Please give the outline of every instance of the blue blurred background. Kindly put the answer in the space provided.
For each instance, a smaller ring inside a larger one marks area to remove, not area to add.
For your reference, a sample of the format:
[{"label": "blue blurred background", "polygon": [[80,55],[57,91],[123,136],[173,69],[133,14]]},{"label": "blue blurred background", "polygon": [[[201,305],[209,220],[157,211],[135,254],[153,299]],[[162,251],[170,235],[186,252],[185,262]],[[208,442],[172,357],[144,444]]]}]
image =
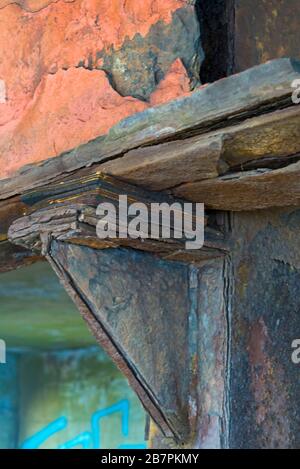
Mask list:
[{"label": "blue blurred background", "polygon": [[52,449],[79,448],[145,448],[144,430],[146,418],[145,413],[139,401],[120,372],[97,344],[75,307],[59,283],[55,275],[46,263],[42,262],[19,270],[0,275],[0,338],[6,342],[6,364],[0,364],[0,448],[48,448]]}]

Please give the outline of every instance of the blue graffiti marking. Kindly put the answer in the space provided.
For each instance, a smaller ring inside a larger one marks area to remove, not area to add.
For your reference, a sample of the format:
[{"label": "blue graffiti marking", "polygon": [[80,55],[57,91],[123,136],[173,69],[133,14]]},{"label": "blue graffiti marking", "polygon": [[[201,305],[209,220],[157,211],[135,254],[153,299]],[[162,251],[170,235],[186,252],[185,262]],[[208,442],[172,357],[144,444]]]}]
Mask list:
[{"label": "blue graffiti marking", "polygon": [[[129,424],[130,404],[128,400],[124,399],[111,406],[95,412],[91,417],[91,431],[82,432],[71,439],[58,446],[58,449],[67,449],[80,446],[84,449],[96,449],[101,448],[101,423],[104,418],[111,416],[117,413],[121,413],[121,432],[123,437],[127,437],[129,433]],[[31,437],[25,440],[21,446],[22,449],[33,449],[38,448],[49,438],[58,432],[65,429],[68,425],[68,419],[65,417],[61,417],[52,422],[41,430]],[[143,443],[139,444],[121,444],[118,449],[129,449],[133,448],[142,449],[146,448],[146,444]]]},{"label": "blue graffiti marking", "polygon": [[59,446],[58,449],[70,449],[75,447],[81,445],[83,449],[88,449],[92,448],[93,444],[93,437],[91,433],[89,432],[83,432],[71,440]]},{"label": "blue graffiti marking", "polygon": [[51,423],[31,437],[25,440],[21,446],[21,449],[31,449],[38,448],[43,442],[56,433],[66,428],[68,424],[68,421],[66,417],[61,417]]},{"label": "blue graffiti marking", "polygon": [[6,364],[6,344],[4,340],[0,339],[0,364]]},{"label": "blue graffiti marking", "polygon": [[94,448],[101,448],[100,420],[107,416],[111,415],[118,412],[122,412],[122,432],[123,436],[128,436],[129,430],[129,408],[130,408],[128,400],[123,400],[112,406],[94,413],[91,419],[92,432],[94,440]]}]

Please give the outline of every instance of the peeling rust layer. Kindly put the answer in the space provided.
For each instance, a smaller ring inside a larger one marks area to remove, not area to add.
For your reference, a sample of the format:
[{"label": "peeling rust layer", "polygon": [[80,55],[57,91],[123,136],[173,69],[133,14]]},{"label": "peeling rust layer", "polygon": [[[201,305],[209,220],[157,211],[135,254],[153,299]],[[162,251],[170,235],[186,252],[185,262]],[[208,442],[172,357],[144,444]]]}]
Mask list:
[{"label": "peeling rust layer", "polygon": [[[54,239],[92,247],[99,249],[122,246],[134,248],[142,251],[151,252],[164,259],[195,263],[207,258],[223,257],[226,253],[226,241],[220,227],[215,225],[213,217],[205,217],[197,222],[206,225],[204,246],[199,250],[185,250],[185,236],[178,240],[174,235],[174,220],[170,219],[170,239],[161,237],[157,238],[147,231],[144,235],[146,239],[137,239],[131,238],[102,240],[97,237],[96,228],[99,218],[96,213],[97,206],[103,202],[111,202],[116,208],[118,214],[119,195],[126,194],[129,203],[144,203],[149,210],[152,203],[166,203],[170,205],[176,202],[180,210],[176,216],[176,211],[173,219],[182,218],[183,201],[171,197],[167,194],[150,192],[114,179],[107,176],[95,175],[93,177],[70,180],[62,184],[46,186],[40,191],[34,191],[23,196],[18,208],[23,210],[23,215],[12,223],[12,214],[5,220],[3,236],[6,236],[16,244],[37,251],[41,250],[40,233],[48,233]],[[125,229],[117,223],[116,230],[121,232]],[[162,221],[160,220],[157,227],[160,233],[162,229]]]}]

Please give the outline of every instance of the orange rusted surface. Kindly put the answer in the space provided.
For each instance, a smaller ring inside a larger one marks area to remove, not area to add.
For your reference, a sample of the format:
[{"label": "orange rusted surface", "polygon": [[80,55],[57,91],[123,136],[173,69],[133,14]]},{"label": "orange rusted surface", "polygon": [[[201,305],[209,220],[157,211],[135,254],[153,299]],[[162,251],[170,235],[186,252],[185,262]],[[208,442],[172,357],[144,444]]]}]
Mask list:
[{"label": "orange rusted surface", "polygon": [[189,92],[189,79],[185,68],[179,59],[175,60],[148,100],[121,95],[113,86],[108,73],[101,68],[105,54],[121,48],[124,43],[139,35],[143,38],[148,34],[152,26],[158,23],[169,24],[175,11],[183,7],[190,8],[183,0],[96,0],[0,0],[0,45],[1,49],[0,72],[0,179],[10,176],[20,167],[52,157],[107,132],[109,128],[123,118],[150,106],[159,104]]},{"label": "orange rusted surface", "polygon": [[177,59],[172,65],[167,76],[158,85],[156,89],[152,94],[150,98],[150,104],[153,106],[163,103],[178,97],[186,95],[190,92],[190,88],[189,79],[187,75],[186,71],[180,59]]}]

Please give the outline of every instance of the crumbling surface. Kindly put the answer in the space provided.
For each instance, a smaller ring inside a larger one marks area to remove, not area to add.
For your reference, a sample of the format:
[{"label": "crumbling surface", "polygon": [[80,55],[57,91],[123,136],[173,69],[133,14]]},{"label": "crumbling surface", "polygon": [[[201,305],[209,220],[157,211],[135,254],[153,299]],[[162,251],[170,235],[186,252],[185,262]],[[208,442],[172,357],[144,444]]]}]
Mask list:
[{"label": "crumbling surface", "polygon": [[1,47],[0,76],[2,95],[0,102],[0,177],[5,177],[26,164],[40,161],[60,154],[107,132],[115,124],[123,118],[186,93],[198,83],[198,62],[202,56],[199,25],[194,7],[181,0],[147,0],[140,2],[129,0],[30,0],[24,1],[0,0],[0,43]]}]

